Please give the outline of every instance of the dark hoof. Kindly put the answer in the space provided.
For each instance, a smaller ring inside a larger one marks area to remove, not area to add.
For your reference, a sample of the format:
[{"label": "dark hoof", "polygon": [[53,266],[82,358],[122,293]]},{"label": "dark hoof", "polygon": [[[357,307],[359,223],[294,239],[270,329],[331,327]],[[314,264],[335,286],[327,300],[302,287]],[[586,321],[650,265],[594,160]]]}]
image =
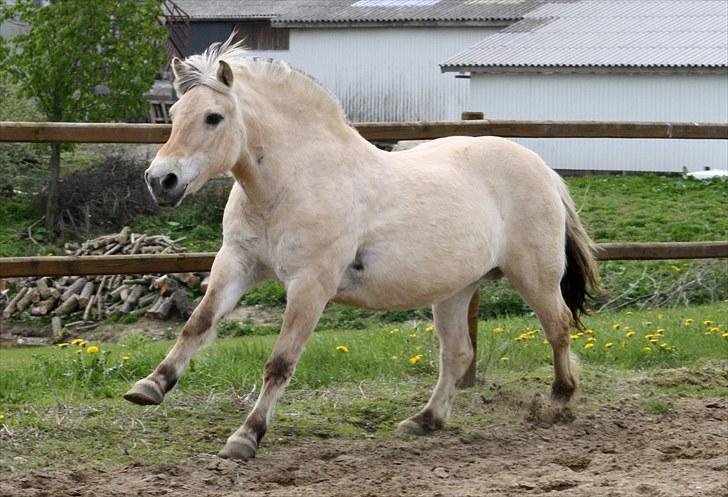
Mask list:
[{"label": "dark hoof", "polygon": [[421,436],[425,435],[430,432],[427,428],[414,421],[410,419],[408,419],[401,422],[398,426],[397,432],[404,435],[408,435]]},{"label": "dark hoof", "polygon": [[164,395],[158,385],[154,382],[148,379],[144,379],[137,382],[124,396],[125,399],[133,403],[140,405],[159,405],[163,401]]},{"label": "dark hoof", "polygon": [[225,459],[244,460],[255,458],[256,454],[256,449],[250,442],[239,440],[229,440],[224,447],[218,454],[218,456]]}]

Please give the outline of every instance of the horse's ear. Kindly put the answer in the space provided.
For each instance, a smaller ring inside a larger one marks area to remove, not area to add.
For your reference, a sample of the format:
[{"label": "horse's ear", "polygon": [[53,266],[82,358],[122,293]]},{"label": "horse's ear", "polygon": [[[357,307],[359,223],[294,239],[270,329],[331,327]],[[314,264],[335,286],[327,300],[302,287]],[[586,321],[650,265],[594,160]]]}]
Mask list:
[{"label": "horse's ear", "polygon": [[232,70],[230,66],[226,61],[220,60],[219,65],[217,72],[217,79],[224,84],[229,87],[231,87],[233,82],[233,74]]},{"label": "horse's ear", "polygon": [[185,69],[185,65],[184,62],[177,57],[174,57],[171,64],[172,69],[175,79],[179,79],[180,76]]}]

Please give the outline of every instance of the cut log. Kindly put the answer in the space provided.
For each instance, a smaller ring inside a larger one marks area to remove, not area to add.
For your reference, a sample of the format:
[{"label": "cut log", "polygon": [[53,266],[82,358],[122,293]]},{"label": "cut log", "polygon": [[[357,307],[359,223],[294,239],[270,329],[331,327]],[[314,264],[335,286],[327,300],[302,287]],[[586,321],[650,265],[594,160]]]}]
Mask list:
[{"label": "cut log", "polygon": [[93,294],[94,288],[94,281],[87,281],[82,290],[79,297],[79,307],[85,308],[87,306],[90,299]]},{"label": "cut log", "polygon": [[122,307],[121,312],[126,314],[132,311],[134,307],[137,303],[139,299],[145,292],[145,287],[140,284],[136,284],[133,288],[129,294]]},{"label": "cut log", "polygon": [[46,316],[54,307],[57,300],[50,298],[45,300],[42,300],[35,305],[30,309],[30,314],[34,316]]},{"label": "cut log", "polygon": [[181,317],[185,318],[189,317],[193,309],[192,303],[188,293],[185,289],[181,288],[172,294],[171,298],[172,298],[175,307],[179,313]]},{"label": "cut log", "polygon": [[128,295],[129,287],[128,285],[120,285],[112,290],[109,294],[113,300],[123,300],[122,297],[122,292],[127,292],[127,296]]},{"label": "cut log", "polygon": [[201,278],[193,273],[189,272],[184,273],[179,273],[175,274],[176,278],[186,286],[193,289],[198,287],[201,281]]},{"label": "cut log", "polygon": [[139,299],[138,304],[141,307],[146,307],[155,302],[158,298],[158,294],[152,293],[147,293],[147,294],[143,296]]},{"label": "cut log", "polygon": [[17,310],[21,312],[31,304],[34,300],[40,293],[37,288],[30,288],[25,294],[16,304]]},{"label": "cut log", "polygon": [[50,289],[48,285],[48,277],[43,277],[36,280],[36,287],[39,289],[42,299],[47,299],[51,296]]},{"label": "cut log", "polygon": [[146,312],[146,316],[156,319],[163,320],[167,319],[170,315],[174,307],[174,303],[172,297],[163,297],[159,303],[151,308]]},{"label": "cut log", "polygon": [[23,287],[10,301],[6,307],[3,311],[3,317],[8,318],[16,311],[18,302],[23,299],[25,295],[29,290],[27,287]]},{"label": "cut log", "polygon": [[81,294],[80,293],[87,282],[86,278],[78,278],[72,283],[68,287],[61,296],[61,301],[65,302],[73,295]]},{"label": "cut log", "polygon": [[[87,302],[84,310],[83,319],[84,321],[88,320],[91,316],[91,312],[95,302],[95,295],[91,295]],[[79,305],[80,307],[80,302]]]},{"label": "cut log", "polygon": [[66,315],[71,313],[78,309],[78,299],[77,295],[73,294],[55,310],[55,314],[59,316]]},{"label": "cut log", "polygon": [[60,317],[56,316],[52,318],[51,323],[52,333],[54,338],[59,338],[62,334],[62,322]]}]

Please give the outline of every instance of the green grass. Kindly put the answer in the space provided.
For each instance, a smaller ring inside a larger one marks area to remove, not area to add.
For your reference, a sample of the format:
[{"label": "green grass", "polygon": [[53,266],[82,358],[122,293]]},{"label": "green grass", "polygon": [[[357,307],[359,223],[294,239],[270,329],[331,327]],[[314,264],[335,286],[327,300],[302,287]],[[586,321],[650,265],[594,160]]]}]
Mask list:
[{"label": "green grass", "polygon": [[[132,382],[150,373],[173,343],[169,340],[155,341],[134,335],[117,343],[92,344],[101,349],[93,354],[79,346],[0,349],[0,414],[12,437],[0,438],[0,456],[22,470],[58,465],[67,460],[102,460],[105,467],[136,462],[178,462],[195,454],[218,451],[227,436],[239,426],[259,391],[262,368],[274,343],[274,336],[252,336],[219,339],[199,353],[184,376],[162,406],[144,408],[128,404],[120,398]],[[362,330],[321,330],[312,337],[266,439],[266,446],[295,443],[301,439],[387,437],[400,421],[423,406],[436,380],[438,339],[425,322],[374,328]],[[642,411],[648,414],[668,414],[679,397],[725,397],[728,393],[728,336],[728,306],[711,305],[660,311],[609,313],[585,318],[592,331],[574,339],[573,348],[583,363],[583,393],[593,404],[610,405],[639,392]],[[452,423],[465,438],[489,425],[506,421],[535,392],[546,393],[553,376],[549,351],[536,321],[525,317],[480,322],[479,336],[479,376],[486,378],[486,384],[459,393]],[[649,342],[658,329],[664,330],[656,343]],[[336,349],[346,345],[347,353]]]}]

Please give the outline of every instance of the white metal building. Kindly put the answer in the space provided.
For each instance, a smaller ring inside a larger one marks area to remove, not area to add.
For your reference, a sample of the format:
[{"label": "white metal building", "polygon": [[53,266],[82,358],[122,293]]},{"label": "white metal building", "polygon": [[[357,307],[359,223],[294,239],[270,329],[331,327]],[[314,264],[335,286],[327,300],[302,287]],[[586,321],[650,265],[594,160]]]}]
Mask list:
[{"label": "white metal building", "polygon": [[[701,122],[728,122],[728,0],[655,1],[583,0],[575,3],[548,2],[526,14],[522,20],[447,60],[441,65],[443,71],[470,74],[470,93],[469,110],[483,112],[486,118],[538,120],[603,120]],[[728,169],[728,140],[520,139],[522,143],[538,152],[555,169],[680,172],[707,168]]]},{"label": "white metal building", "polygon": [[261,0],[174,0],[190,17],[189,53],[199,52],[213,42],[225,39],[235,28],[239,29],[256,55],[281,59],[311,75],[338,96],[350,121],[400,121],[457,119],[468,106],[468,82],[442,73],[438,65],[442,60],[517,21],[538,4],[538,0],[296,0],[265,1]]}]

